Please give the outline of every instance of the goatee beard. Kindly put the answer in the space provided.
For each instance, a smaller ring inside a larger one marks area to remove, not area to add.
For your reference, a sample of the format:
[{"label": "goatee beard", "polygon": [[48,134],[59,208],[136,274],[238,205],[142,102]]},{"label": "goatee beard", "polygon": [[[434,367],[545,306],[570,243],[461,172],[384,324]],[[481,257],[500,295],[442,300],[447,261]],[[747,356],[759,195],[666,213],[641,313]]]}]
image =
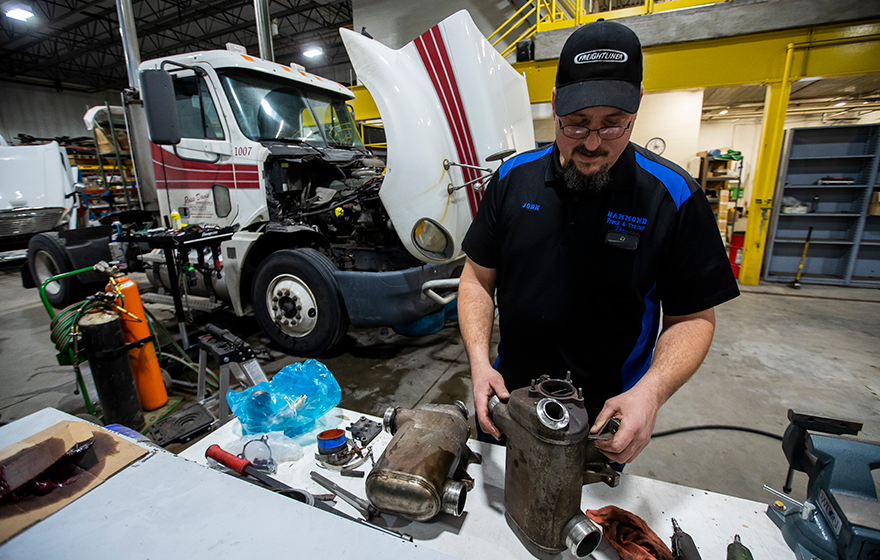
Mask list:
[{"label": "goatee beard", "polygon": [[608,164],[603,165],[594,173],[590,175],[586,175],[580,172],[575,164],[573,158],[565,165],[563,177],[566,187],[571,191],[584,191],[597,193],[610,183],[611,179],[610,174],[610,168]]}]

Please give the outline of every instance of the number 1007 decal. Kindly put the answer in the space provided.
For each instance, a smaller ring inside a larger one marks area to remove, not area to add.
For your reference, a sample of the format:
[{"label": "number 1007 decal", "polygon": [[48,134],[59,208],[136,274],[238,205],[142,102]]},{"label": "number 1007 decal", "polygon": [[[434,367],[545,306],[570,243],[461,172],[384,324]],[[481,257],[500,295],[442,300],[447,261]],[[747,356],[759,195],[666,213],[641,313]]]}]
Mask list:
[{"label": "number 1007 decal", "polygon": [[234,150],[234,155],[237,156],[249,156],[251,152],[252,148],[253,147],[235,147]]}]

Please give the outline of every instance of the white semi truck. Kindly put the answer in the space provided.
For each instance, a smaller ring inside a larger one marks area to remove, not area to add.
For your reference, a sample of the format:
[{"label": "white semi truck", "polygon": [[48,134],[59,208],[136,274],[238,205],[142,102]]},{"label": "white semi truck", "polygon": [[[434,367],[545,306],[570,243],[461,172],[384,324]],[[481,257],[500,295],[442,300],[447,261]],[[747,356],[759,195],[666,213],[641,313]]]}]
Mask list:
[{"label": "white semi truck", "polygon": [[[484,39],[466,12],[458,12],[400,50],[393,50],[352,31],[340,30],[356,72],[372,94],[384,122],[388,143],[387,163],[375,158],[363,145],[347,102],[354,95],[342,85],[309,73],[294,65],[288,66],[251,56],[237,49],[191,53],[147,61],[140,65],[140,84],[150,136],[150,161],[135,160],[139,180],[144,166],[151,166],[161,220],[169,225],[173,212],[183,223],[235,227],[236,233],[221,245],[222,274],[214,276],[209,292],[228,301],[237,316],[252,310],[262,330],[280,349],[298,356],[316,356],[339,342],[349,326],[391,326],[410,323],[439,311],[455,289],[463,262],[461,242],[477,209],[484,181],[506,156],[535,147],[525,81]],[[158,284],[166,277],[157,265],[150,277]],[[147,135],[129,124],[130,135]]]}]

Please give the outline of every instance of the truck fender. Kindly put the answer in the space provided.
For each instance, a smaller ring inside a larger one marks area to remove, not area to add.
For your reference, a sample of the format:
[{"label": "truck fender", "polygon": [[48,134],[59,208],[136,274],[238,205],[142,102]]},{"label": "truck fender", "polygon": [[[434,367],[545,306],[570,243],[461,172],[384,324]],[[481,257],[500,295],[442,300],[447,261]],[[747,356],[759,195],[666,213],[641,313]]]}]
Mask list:
[{"label": "truck fender", "polygon": [[249,311],[252,279],[258,265],[277,250],[305,247],[329,247],[327,240],[308,226],[287,226],[285,231],[260,232],[240,231],[235,233],[232,238],[221,245],[223,263],[231,304],[236,315],[242,316]]}]

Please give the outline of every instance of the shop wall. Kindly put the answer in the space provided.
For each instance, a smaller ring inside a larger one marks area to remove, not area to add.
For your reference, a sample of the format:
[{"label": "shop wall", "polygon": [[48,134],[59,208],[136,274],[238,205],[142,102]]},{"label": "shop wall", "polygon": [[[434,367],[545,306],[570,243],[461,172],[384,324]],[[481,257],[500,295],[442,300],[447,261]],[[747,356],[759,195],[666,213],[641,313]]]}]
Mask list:
[{"label": "shop wall", "polygon": [[0,83],[0,134],[9,142],[21,133],[36,137],[51,138],[62,136],[76,137],[91,136],[82,119],[88,108],[108,102],[112,105],[121,105],[121,97],[119,92],[109,91],[91,94],[65,91],[57,92],[53,89],[8,83]]},{"label": "shop wall", "polygon": [[698,150],[698,143],[703,96],[703,90],[684,90],[679,91],[644,94],[631,139],[634,143],[643,146],[654,137],[662,138],[667,144],[662,156],[686,169]]}]

